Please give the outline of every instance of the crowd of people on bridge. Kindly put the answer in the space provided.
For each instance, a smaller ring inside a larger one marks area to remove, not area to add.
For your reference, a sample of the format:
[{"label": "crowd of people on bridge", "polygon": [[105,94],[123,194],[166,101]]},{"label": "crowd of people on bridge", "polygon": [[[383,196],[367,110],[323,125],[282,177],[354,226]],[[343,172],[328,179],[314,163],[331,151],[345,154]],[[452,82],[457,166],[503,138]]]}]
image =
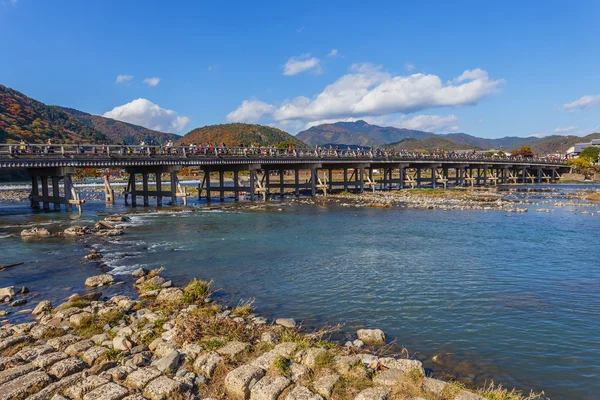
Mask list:
[{"label": "crowd of people on bridge", "polygon": [[11,147],[10,152],[14,154],[52,154],[58,152],[65,154],[73,153],[82,154],[106,154],[110,156],[177,156],[186,157],[195,156],[238,157],[292,157],[299,158],[303,157],[336,158],[384,158],[457,160],[466,159],[527,160],[561,161],[554,157],[534,157],[511,156],[505,152],[489,153],[474,150],[466,151],[452,151],[436,150],[428,153],[390,147],[373,148],[356,146],[316,146],[312,148],[298,148],[290,144],[283,146],[266,146],[253,144],[249,145],[242,143],[232,148],[223,143],[208,143],[200,144],[192,143],[175,145],[174,140],[169,140],[163,144],[159,144],[153,139],[140,141],[138,145],[129,145],[123,139],[120,145],[66,144],[54,144],[50,138],[44,145],[33,145],[21,140],[19,144]]}]

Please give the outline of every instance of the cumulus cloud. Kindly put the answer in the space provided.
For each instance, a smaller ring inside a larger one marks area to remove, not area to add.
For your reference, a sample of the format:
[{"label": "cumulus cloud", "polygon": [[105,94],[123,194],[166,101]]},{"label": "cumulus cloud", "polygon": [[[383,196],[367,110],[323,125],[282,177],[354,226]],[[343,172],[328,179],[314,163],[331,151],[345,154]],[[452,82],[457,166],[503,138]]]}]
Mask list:
[{"label": "cumulus cloud", "polygon": [[258,122],[261,118],[274,112],[275,108],[274,106],[257,99],[252,99],[248,100],[244,100],[238,108],[230,113],[226,117],[229,122],[239,122],[254,123]]},{"label": "cumulus cloud", "polygon": [[181,132],[190,121],[189,117],[183,116],[179,116],[178,113],[172,110],[162,108],[148,100],[143,98],[139,98],[123,105],[118,106],[103,114],[104,117],[115,119],[121,121],[143,126],[147,128],[159,131]]},{"label": "cumulus cloud", "polygon": [[410,113],[434,107],[473,105],[489,95],[498,91],[504,80],[491,80],[486,72],[482,70],[465,71],[461,76],[444,85],[437,75],[414,74],[407,76],[393,76],[382,71],[382,67],[369,64],[361,64],[351,66],[351,72],[329,85],[319,94],[313,98],[299,97],[285,103],[275,111],[274,118],[279,121],[293,119],[315,120],[337,118],[372,116],[399,113]]},{"label": "cumulus cloud", "polygon": [[153,87],[158,85],[160,81],[160,78],[158,77],[150,77],[152,78],[147,78],[143,80],[143,83],[147,84],[148,86]]},{"label": "cumulus cloud", "polygon": [[328,54],[329,57],[336,57],[338,54],[338,50],[336,49],[332,49]]},{"label": "cumulus cloud", "polygon": [[581,97],[573,102],[569,103],[563,105],[563,109],[570,112],[600,106],[600,95],[587,95]]},{"label": "cumulus cloud", "polygon": [[320,65],[320,60],[315,57],[311,57],[311,55],[307,53],[302,55],[298,57],[291,57],[287,62],[284,67],[284,75],[288,76],[292,76],[312,69],[315,73],[320,73],[321,70]]},{"label": "cumulus cloud", "polygon": [[444,83],[440,77],[432,74],[392,75],[384,71],[382,67],[369,64],[353,64],[348,73],[327,86],[319,93],[309,98],[302,96],[283,101],[278,107],[256,100],[245,100],[239,108],[228,115],[228,120],[239,119],[249,114],[252,120],[269,116],[277,126],[300,126],[290,121],[301,122],[306,127],[328,122],[364,120],[381,125],[399,126],[414,129],[440,131],[448,130],[456,132],[458,119],[455,115],[419,115],[409,119],[405,115],[433,108],[467,106],[476,104],[488,96],[499,91],[505,81],[501,79],[491,79],[486,71],[480,69],[466,70],[459,76]]},{"label": "cumulus cloud", "polygon": [[553,131],[556,133],[564,133],[576,131],[575,130],[579,127],[575,126],[569,126],[567,127],[558,127]]},{"label": "cumulus cloud", "polygon": [[128,84],[133,78],[133,76],[131,75],[121,74],[117,76],[116,81],[117,84]]}]

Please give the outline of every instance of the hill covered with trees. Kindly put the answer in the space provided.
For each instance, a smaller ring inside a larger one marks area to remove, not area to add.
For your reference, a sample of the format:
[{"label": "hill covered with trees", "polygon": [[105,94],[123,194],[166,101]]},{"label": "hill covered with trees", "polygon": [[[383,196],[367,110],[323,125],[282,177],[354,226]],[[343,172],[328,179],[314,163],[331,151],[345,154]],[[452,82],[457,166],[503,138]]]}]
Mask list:
[{"label": "hill covered with trees", "polygon": [[181,138],[177,143],[186,145],[191,143],[198,144],[214,143],[219,144],[224,143],[230,147],[235,147],[241,144],[248,146],[252,145],[271,146],[283,146],[306,147],[306,144],[284,131],[273,127],[255,124],[235,123],[228,124],[212,125],[194,129]]}]

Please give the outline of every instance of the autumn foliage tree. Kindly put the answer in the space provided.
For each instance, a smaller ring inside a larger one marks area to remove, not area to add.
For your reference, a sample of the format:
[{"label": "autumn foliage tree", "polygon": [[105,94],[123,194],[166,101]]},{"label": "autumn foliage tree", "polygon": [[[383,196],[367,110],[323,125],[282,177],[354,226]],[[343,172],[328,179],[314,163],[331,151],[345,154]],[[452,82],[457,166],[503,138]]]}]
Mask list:
[{"label": "autumn foliage tree", "polygon": [[522,148],[516,151],[512,152],[511,156],[520,156],[526,158],[530,158],[534,157],[534,154],[530,146],[523,146]]}]

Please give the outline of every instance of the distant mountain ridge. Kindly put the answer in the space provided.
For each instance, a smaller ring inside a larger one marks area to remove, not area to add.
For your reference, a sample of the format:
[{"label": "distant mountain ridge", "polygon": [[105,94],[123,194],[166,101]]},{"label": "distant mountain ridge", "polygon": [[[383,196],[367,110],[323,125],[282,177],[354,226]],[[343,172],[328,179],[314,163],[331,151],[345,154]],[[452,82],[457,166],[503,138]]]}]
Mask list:
[{"label": "distant mountain ridge", "polygon": [[573,136],[551,136],[542,138],[509,136],[496,139],[481,138],[464,133],[437,134],[430,132],[391,127],[385,127],[369,124],[362,120],[354,122],[341,122],[317,125],[299,133],[295,136],[312,146],[344,144],[344,146],[387,146],[412,150],[416,149],[430,151],[437,149],[444,150],[475,149],[503,149],[507,151],[518,149],[525,145],[530,146],[535,154],[548,154],[565,151],[576,143],[587,142],[595,138],[600,138],[600,134],[594,134],[583,137]]}]

